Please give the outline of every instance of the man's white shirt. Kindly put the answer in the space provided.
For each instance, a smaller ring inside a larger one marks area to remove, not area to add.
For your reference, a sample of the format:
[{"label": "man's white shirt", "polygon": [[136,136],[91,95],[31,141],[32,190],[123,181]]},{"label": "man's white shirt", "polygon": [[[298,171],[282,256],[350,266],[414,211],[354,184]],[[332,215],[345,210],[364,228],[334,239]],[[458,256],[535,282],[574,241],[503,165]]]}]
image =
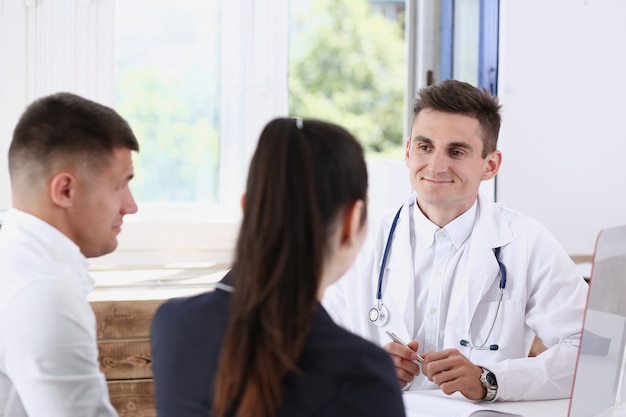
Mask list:
[{"label": "man's white shirt", "polygon": [[95,316],[86,298],[95,283],[88,273],[88,262],[73,242],[52,226],[36,217],[12,208],[5,217],[0,233],[0,417],[62,417],[112,417],[117,415],[109,400],[106,379],[99,369]]}]

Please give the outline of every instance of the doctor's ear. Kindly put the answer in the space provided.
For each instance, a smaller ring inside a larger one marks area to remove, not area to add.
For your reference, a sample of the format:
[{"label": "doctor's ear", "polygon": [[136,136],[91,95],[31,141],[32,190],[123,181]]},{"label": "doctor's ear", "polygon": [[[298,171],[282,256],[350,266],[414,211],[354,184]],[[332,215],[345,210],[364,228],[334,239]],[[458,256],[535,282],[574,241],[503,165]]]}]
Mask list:
[{"label": "doctor's ear", "polygon": [[501,165],[502,159],[502,153],[498,150],[494,150],[485,158],[485,162],[483,174],[481,178],[482,181],[489,180],[496,176],[498,172]]},{"label": "doctor's ear", "polygon": [[405,144],[405,162],[409,162],[408,161],[410,157],[411,145],[412,143],[410,135],[409,137],[407,137]]},{"label": "doctor's ear", "polygon": [[366,227],[366,222],[364,218],[365,214],[365,204],[363,200],[356,200],[355,202],[347,206],[343,215],[342,223],[341,227],[342,231],[341,237],[342,235],[341,243],[352,246],[362,238],[361,233],[363,228]]}]

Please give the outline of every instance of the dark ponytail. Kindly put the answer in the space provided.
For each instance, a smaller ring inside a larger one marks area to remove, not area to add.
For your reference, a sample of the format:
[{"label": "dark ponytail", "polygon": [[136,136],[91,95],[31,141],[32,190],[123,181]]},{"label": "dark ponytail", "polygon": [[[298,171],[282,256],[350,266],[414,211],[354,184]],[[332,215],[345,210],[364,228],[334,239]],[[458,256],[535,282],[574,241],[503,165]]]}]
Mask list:
[{"label": "dark ponytail", "polygon": [[315,120],[276,119],[268,124],[262,133],[250,166],[244,208],[244,215],[237,244],[233,273],[235,287],[227,331],[225,336],[216,383],[214,413],[221,417],[236,409],[239,416],[264,417],[274,415],[283,401],[283,379],[288,372],[297,372],[296,365],[313,320],[317,303],[316,299],[328,237],[343,209],[354,201],[366,199],[367,175],[361,147],[350,133],[335,125]]}]

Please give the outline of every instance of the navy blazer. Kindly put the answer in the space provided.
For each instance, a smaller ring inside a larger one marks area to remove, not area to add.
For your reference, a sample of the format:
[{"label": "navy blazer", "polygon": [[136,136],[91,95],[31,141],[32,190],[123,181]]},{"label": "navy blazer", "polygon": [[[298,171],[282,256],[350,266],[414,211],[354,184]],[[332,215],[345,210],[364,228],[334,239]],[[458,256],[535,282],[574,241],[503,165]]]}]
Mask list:
[{"label": "navy blazer", "polygon": [[[346,417],[354,416],[393,417],[405,415],[401,391],[390,356],[379,347],[347,331],[335,324],[320,304],[317,309],[315,319],[297,365],[303,374],[288,374],[285,380],[285,400],[277,415],[287,417],[301,416]],[[231,296],[229,292],[218,289],[212,292],[192,297],[169,300],[159,308],[152,323],[151,337],[156,406],[159,417],[208,417],[213,403],[213,388],[218,365],[218,357],[227,324]],[[221,281],[230,285],[231,279],[230,273]]]}]

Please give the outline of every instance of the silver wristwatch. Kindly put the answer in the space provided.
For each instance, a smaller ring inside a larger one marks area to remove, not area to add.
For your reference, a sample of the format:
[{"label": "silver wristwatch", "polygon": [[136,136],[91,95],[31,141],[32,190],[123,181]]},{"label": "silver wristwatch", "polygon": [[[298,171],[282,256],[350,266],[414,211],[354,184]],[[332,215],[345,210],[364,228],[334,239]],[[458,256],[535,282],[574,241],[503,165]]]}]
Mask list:
[{"label": "silver wristwatch", "polygon": [[483,367],[481,367],[482,371],[481,375],[480,380],[482,384],[486,390],[486,394],[482,401],[492,401],[496,396],[497,391],[498,387],[496,378],[494,373]]}]

